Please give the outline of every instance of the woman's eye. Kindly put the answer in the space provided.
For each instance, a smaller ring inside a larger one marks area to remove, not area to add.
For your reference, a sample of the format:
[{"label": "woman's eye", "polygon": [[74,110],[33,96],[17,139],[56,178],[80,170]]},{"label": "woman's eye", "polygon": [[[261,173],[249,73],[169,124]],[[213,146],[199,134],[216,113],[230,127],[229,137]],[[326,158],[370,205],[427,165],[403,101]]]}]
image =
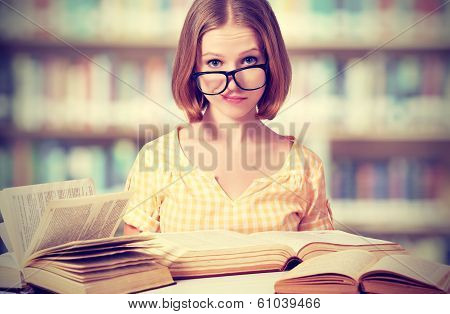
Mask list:
[{"label": "woman's eye", "polygon": [[216,59],[215,59],[208,61],[207,64],[213,66],[211,67],[215,67],[219,66],[219,65],[221,61]]},{"label": "woman's eye", "polygon": [[253,63],[255,63],[255,65],[258,60],[256,57],[250,56],[245,58],[244,57],[244,62]]},{"label": "woman's eye", "polygon": [[[246,63],[250,65],[255,64],[256,64],[258,60],[256,57],[252,56],[248,56],[243,59],[243,63]],[[212,59],[207,62],[208,65],[214,68],[216,68],[222,65],[222,63],[220,60],[216,59]]]}]

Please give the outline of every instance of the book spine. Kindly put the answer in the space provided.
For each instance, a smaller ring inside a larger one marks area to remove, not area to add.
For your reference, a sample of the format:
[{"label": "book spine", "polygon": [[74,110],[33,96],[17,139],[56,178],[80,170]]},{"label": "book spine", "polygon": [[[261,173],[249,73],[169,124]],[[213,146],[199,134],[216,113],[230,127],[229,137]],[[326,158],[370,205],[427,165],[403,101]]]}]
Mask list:
[{"label": "book spine", "polygon": [[333,164],[332,189],[332,194],[334,198],[343,199],[405,199],[410,200],[437,199],[443,187],[442,162],[438,160],[434,159],[403,157],[394,157],[384,160],[347,159],[335,160]]}]

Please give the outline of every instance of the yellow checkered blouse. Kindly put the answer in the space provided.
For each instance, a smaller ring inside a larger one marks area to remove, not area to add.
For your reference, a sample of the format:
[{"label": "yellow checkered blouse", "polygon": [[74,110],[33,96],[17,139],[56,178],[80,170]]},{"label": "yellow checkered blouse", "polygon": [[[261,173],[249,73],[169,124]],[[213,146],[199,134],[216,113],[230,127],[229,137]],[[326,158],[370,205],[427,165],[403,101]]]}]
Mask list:
[{"label": "yellow checkered blouse", "polygon": [[325,182],[322,162],[318,156],[303,145],[295,141],[281,169],[271,176],[255,179],[235,201],[227,195],[211,173],[192,165],[182,150],[179,140],[178,133],[180,125],[171,131],[144,145],[137,157],[131,169],[126,182],[125,190],[130,190],[134,192],[126,213],[123,218],[124,222],[137,228],[142,231],[163,232],[188,231],[210,229],[224,229],[247,233],[275,230],[291,231],[333,229],[332,214],[325,192]]}]

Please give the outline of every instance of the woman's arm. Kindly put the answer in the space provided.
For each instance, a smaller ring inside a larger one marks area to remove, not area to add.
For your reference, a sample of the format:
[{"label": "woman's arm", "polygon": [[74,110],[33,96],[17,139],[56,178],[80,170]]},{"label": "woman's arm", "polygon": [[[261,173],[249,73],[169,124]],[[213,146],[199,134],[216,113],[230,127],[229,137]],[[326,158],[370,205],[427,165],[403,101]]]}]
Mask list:
[{"label": "woman's arm", "polygon": [[310,184],[308,187],[310,198],[310,206],[298,227],[298,231],[309,230],[334,230],[332,210],[328,199],[326,195],[326,186],[323,165],[320,160],[320,166],[313,172],[312,176],[309,180]]},{"label": "woman's arm", "polygon": [[[159,208],[162,202],[161,198],[156,193],[159,188],[158,183],[164,179],[159,171],[150,171],[155,165],[155,157],[152,156],[158,153],[146,145],[154,142],[149,142],[141,149],[133,164],[127,177],[124,190],[132,192],[132,196],[127,204],[126,214],[122,217],[124,225],[123,230],[124,235],[136,234],[142,231],[158,232],[159,228]],[[149,157],[151,160],[147,160]]]},{"label": "woman's arm", "polygon": [[140,232],[139,229],[138,229],[131,225],[125,223],[124,226],[124,235],[129,235],[136,234]]}]

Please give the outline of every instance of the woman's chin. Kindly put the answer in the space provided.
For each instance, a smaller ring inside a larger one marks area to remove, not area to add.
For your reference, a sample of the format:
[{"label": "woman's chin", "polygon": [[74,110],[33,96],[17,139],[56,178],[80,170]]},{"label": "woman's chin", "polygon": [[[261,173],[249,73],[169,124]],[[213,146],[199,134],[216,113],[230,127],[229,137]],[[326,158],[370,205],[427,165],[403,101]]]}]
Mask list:
[{"label": "woman's chin", "polygon": [[[227,106],[227,107],[218,109],[219,112],[220,110],[220,114],[230,119],[237,120],[241,120],[245,118],[247,119],[249,118],[253,119],[255,116],[256,112],[253,107],[249,108],[237,107],[233,107]],[[254,112],[253,114],[251,113]]]}]

